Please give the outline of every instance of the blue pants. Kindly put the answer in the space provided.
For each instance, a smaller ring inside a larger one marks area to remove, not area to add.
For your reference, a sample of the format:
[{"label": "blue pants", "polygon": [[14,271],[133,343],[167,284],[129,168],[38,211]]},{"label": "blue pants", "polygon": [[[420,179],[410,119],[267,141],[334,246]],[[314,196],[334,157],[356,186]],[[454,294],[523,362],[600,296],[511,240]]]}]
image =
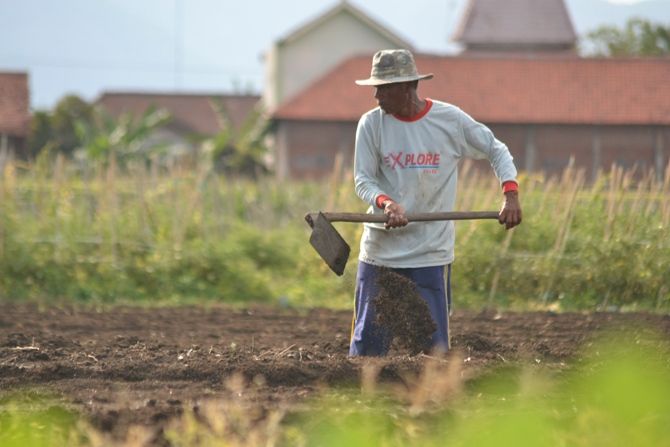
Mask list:
[{"label": "blue pants", "polygon": [[[392,339],[391,333],[375,324],[376,315],[373,302],[379,291],[379,287],[377,283],[377,275],[379,267],[359,261],[355,297],[355,305],[349,356],[382,356],[388,353]],[[448,315],[451,304],[451,289],[450,285],[451,265],[446,266],[447,278],[445,282],[445,266],[437,266],[418,268],[390,269],[408,278],[416,284],[419,293],[426,302],[437,328],[432,337],[432,345],[434,349],[444,352],[449,348],[448,323]]]}]

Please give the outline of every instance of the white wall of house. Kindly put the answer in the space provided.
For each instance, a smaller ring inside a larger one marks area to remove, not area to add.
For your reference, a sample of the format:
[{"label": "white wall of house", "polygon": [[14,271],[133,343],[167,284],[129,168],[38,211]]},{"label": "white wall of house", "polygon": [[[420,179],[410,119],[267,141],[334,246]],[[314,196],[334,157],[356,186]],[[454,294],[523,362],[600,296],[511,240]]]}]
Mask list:
[{"label": "white wall of house", "polygon": [[380,49],[398,47],[403,41],[367,23],[344,6],[338,12],[314,27],[306,27],[283,40],[275,43],[266,57],[266,79],[263,99],[266,106],[272,110],[295,95],[331,70],[338,64],[352,56],[363,54],[372,54]]}]

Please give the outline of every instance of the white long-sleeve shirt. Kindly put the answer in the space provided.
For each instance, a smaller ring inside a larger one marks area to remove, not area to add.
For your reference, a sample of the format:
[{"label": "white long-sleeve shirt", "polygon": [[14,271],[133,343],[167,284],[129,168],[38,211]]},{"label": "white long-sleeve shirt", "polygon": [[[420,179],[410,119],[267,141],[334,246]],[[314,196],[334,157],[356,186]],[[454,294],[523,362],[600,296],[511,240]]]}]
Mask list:
[{"label": "white long-sleeve shirt", "polygon": [[[383,210],[376,207],[375,200],[380,195],[386,195],[403,206],[408,213],[454,211],[457,187],[458,162],[465,157],[489,160],[500,182],[515,181],[517,173],[512,157],[506,145],[495,138],[490,130],[457,107],[443,102],[427,99],[426,109],[410,120],[401,119],[376,108],[362,115],[357,127],[354,165],[356,194],[371,206],[367,213],[383,214]],[[404,227],[387,230],[382,224],[365,223],[360,245],[359,259],[371,264],[397,268],[424,267],[453,263],[455,231],[453,221],[410,223]]]}]

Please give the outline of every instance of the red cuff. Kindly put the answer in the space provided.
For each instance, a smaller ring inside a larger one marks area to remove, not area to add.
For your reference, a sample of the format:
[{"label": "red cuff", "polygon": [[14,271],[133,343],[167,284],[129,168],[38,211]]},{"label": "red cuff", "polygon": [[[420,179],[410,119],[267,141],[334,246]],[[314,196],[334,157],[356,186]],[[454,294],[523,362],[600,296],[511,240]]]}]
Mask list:
[{"label": "red cuff", "polygon": [[514,181],[505,181],[502,186],[503,190],[503,194],[511,191],[518,191],[518,184]]},{"label": "red cuff", "polygon": [[378,208],[382,209],[384,208],[383,203],[384,201],[388,200],[392,200],[391,198],[383,194],[381,194],[375,199],[375,203]]}]

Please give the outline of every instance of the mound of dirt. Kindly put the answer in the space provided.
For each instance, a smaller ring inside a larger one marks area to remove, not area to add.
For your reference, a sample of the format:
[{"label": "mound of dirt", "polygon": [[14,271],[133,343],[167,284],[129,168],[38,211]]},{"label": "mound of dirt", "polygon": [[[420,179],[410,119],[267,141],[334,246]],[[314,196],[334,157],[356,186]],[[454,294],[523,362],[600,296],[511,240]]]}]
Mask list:
[{"label": "mound of dirt", "polygon": [[377,314],[377,324],[389,330],[392,335],[394,346],[413,355],[423,352],[428,352],[431,347],[431,338],[436,329],[427,304],[420,295],[415,284],[409,279],[389,269],[380,269],[377,281],[381,292],[373,300]]}]

